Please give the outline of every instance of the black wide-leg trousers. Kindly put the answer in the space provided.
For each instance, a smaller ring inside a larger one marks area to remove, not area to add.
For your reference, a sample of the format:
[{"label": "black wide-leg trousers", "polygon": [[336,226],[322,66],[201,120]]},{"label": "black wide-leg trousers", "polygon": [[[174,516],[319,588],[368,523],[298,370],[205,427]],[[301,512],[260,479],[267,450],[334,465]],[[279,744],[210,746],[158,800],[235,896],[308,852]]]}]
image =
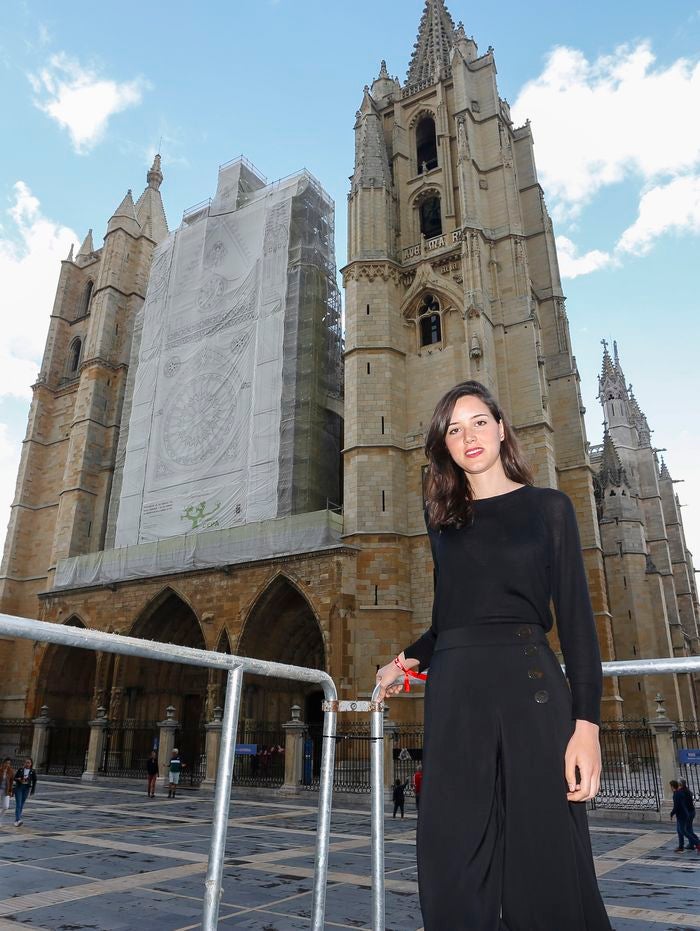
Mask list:
[{"label": "black wide-leg trousers", "polygon": [[440,634],[430,665],[425,706],[424,774],[417,837],[419,888],[425,931],[612,931],[595,877],[585,803],[568,803],[563,756],[573,730],[571,694],[564,675],[540,625],[500,622],[450,630]]}]

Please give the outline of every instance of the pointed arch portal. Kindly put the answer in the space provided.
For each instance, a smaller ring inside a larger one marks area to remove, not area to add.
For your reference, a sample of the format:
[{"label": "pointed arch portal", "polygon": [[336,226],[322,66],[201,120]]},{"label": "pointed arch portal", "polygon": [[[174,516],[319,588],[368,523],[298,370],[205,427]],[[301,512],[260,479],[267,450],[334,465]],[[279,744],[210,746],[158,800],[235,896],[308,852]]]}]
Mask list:
[{"label": "pointed arch portal", "polygon": [[[319,624],[309,603],[302,593],[285,576],[277,576],[258,598],[247,619],[239,643],[237,653],[244,656],[319,669],[326,669],[324,642]],[[323,694],[317,686],[281,679],[275,679],[259,676],[246,676],[244,679],[241,718],[276,724],[289,720],[291,705],[299,704],[307,724],[322,720],[321,705]]]},{"label": "pointed arch portal", "polygon": [[[39,669],[35,711],[37,715],[42,705],[48,705],[50,717],[56,721],[84,721],[93,716],[93,699],[96,667],[94,654],[80,649],[58,645],[51,645],[46,648]],[[85,624],[78,617],[71,617],[65,622],[66,626],[85,628]]]}]

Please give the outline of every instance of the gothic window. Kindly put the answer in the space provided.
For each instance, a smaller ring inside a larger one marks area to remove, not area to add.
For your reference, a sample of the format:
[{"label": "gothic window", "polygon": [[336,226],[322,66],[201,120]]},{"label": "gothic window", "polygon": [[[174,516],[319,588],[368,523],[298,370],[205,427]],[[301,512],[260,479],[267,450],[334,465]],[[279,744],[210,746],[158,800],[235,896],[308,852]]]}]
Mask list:
[{"label": "gothic window", "polygon": [[426,197],[419,205],[420,223],[420,232],[428,239],[441,235],[442,231],[440,199],[437,195]]},{"label": "gothic window", "polygon": [[422,299],[418,309],[418,320],[420,340],[421,347],[430,346],[442,342],[442,329],[440,307],[439,303],[433,294],[426,294]]},{"label": "gothic window", "polygon": [[92,280],[89,280],[84,291],[81,304],[78,315],[80,317],[87,315],[89,311],[92,295],[94,285]]},{"label": "gothic window", "polygon": [[82,342],[80,338],[76,337],[71,344],[69,349],[68,368],[68,377],[70,378],[77,375],[81,356]]},{"label": "gothic window", "polygon": [[417,125],[416,132],[416,145],[417,169],[418,175],[422,173],[438,167],[437,146],[435,124],[433,118],[429,116],[424,116]]}]

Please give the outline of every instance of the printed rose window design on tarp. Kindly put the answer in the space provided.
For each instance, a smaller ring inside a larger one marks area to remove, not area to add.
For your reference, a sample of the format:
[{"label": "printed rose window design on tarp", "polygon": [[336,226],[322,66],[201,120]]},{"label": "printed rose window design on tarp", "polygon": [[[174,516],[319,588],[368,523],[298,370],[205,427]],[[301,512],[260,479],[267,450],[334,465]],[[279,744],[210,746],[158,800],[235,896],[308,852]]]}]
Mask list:
[{"label": "printed rose window design on tarp", "polygon": [[224,440],[230,433],[235,411],[226,388],[226,380],[222,375],[210,372],[198,375],[189,380],[173,397],[165,413],[164,444],[168,456],[180,465],[189,466],[206,459],[224,445]]}]

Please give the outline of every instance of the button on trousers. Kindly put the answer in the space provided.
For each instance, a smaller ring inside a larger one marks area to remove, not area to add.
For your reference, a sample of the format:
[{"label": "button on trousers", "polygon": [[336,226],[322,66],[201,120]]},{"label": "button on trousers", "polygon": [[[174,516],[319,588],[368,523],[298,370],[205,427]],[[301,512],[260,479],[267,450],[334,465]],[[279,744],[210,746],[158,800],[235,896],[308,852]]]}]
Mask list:
[{"label": "button on trousers", "polygon": [[424,765],[417,839],[419,887],[425,931],[612,931],[595,877],[585,803],[568,803],[564,764],[565,751],[574,728],[568,684],[539,624],[499,622],[447,631],[439,635],[431,663],[426,691]]}]

